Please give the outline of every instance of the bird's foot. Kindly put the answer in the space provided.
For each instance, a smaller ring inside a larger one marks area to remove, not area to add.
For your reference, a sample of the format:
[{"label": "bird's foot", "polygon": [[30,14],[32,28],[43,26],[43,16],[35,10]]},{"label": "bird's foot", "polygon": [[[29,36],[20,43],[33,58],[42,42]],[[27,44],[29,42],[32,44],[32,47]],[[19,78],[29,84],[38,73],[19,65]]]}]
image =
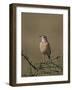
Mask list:
[{"label": "bird's foot", "polygon": [[43,62],[42,60],[41,64],[45,64],[44,60]]}]

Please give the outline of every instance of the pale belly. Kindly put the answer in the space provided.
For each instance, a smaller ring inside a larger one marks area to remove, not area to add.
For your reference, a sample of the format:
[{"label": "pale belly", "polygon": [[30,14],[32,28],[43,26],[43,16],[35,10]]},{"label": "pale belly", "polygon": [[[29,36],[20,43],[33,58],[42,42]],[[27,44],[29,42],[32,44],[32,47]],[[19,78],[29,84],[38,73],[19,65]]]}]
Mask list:
[{"label": "pale belly", "polygon": [[44,42],[40,42],[40,49],[41,53],[45,54],[46,52],[47,54],[48,48],[48,43]]}]

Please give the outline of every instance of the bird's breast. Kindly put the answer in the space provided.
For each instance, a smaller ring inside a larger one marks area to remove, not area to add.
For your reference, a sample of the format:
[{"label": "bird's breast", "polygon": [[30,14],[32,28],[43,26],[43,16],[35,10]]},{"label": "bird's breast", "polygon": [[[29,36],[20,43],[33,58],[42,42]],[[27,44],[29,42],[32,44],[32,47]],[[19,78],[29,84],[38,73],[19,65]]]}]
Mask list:
[{"label": "bird's breast", "polygon": [[41,53],[46,53],[48,48],[48,43],[46,42],[40,42],[40,49]]}]

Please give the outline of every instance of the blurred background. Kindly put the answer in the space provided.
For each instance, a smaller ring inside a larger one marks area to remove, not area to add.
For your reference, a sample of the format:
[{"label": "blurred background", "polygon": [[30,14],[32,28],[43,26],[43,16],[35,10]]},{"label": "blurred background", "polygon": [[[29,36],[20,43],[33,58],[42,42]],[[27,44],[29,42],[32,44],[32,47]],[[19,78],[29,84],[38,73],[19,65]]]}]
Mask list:
[{"label": "blurred background", "polygon": [[[48,38],[49,44],[50,42],[51,50],[51,57],[61,56],[60,60],[56,61],[53,61],[56,63],[60,65],[64,64],[61,62],[63,62],[62,58],[63,54],[63,15],[49,14],[32,13],[22,13],[22,36],[21,34],[22,38],[21,40],[22,44],[22,50],[24,54],[25,55],[29,58],[30,62],[34,64],[36,67],[38,62],[39,63],[40,63],[42,58],[42,53],[41,55],[39,47],[40,41],[40,36],[42,35],[46,35]],[[35,71],[33,70],[30,71],[30,66],[26,60],[25,61],[23,55],[22,58],[22,76],[27,75],[29,76],[29,72],[30,73]],[[51,75],[55,73],[54,71],[52,74],[51,72]],[[60,75],[61,74],[63,73],[61,71]],[[54,75],[58,74],[60,74],[59,73],[57,73]],[[40,73],[39,75],[41,75]]]}]

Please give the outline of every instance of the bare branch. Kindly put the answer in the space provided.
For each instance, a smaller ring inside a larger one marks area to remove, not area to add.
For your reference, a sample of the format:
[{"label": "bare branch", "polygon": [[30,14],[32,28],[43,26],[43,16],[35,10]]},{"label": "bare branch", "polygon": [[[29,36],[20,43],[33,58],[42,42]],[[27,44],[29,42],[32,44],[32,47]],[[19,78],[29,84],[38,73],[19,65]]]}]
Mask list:
[{"label": "bare branch", "polygon": [[36,70],[38,70],[29,60],[29,58],[22,53],[22,55],[25,59],[32,67],[33,68]]}]

